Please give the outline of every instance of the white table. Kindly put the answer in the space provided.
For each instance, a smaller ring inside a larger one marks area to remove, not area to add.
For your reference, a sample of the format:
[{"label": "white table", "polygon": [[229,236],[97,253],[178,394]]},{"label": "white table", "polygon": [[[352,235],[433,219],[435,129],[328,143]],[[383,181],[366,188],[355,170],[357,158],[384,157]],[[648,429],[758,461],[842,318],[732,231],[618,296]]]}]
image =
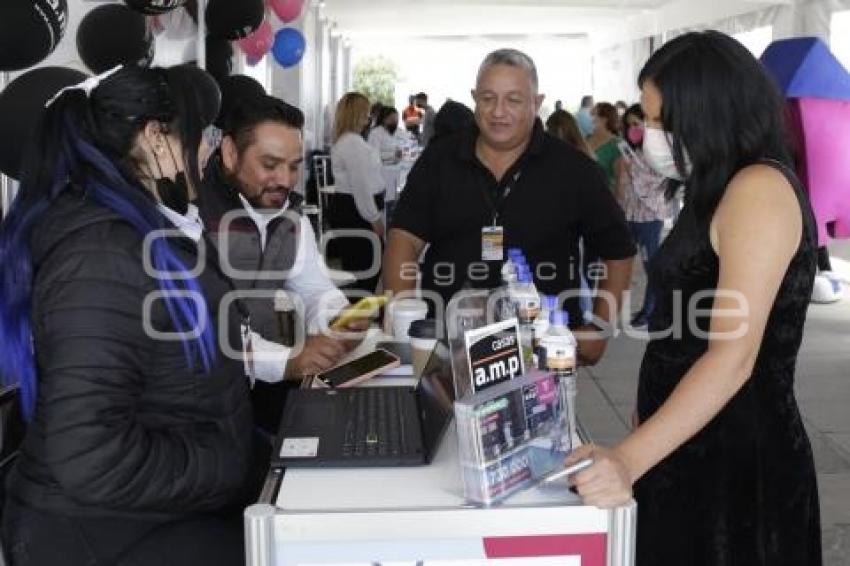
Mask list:
[{"label": "white table", "polygon": [[[566,481],[522,491],[492,509],[473,506],[465,502],[458,463],[455,427],[452,423],[431,465],[402,468],[309,469],[270,470],[259,501],[245,511],[246,563],[250,566],[293,566],[321,564],[327,566],[373,566],[377,564],[399,566],[477,566],[487,564],[510,566],[633,566],[637,506],[633,503],[611,511],[585,506],[567,488]],[[413,378],[379,377],[368,382],[372,386],[410,384]],[[373,330],[359,350],[368,351],[381,336]]]}]

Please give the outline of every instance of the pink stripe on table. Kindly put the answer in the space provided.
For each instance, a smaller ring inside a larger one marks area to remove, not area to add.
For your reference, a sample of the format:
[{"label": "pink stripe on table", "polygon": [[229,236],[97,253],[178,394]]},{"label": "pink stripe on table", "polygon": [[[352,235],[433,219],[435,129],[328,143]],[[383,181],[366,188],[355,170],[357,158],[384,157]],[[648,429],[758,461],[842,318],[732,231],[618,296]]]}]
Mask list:
[{"label": "pink stripe on table", "polygon": [[607,535],[602,532],[592,534],[560,535],[550,535],[503,537],[488,537],[483,539],[485,554],[487,558],[505,558],[528,557],[557,556],[580,556],[582,566],[606,566],[606,559]]}]

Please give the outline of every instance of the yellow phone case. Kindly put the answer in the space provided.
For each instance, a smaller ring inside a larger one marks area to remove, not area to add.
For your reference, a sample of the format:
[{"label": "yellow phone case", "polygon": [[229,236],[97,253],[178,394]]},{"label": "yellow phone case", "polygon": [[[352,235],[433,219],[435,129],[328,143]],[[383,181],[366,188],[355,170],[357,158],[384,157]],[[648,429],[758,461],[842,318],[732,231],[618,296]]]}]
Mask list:
[{"label": "yellow phone case", "polygon": [[354,305],[347,308],[335,319],[331,325],[331,330],[342,330],[351,321],[360,318],[365,318],[374,316],[378,313],[379,309],[387,303],[388,297],[380,295],[362,298]]}]

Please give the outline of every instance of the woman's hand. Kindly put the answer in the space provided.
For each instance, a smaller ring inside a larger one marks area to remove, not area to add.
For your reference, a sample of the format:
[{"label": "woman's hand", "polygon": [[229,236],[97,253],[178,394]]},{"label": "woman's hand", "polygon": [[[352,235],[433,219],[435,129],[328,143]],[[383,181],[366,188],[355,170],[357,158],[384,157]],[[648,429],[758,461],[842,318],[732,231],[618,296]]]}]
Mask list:
[{"label": "woman's hand", "polygon": [[625,462],[615,449],[608,449],[591,444],[581,446],[571,453],[565,461],[566,467],[584,459],[592,459],[594,464],[570,478],[570,485],[574,486],[586,505],[593,505],[600,508],[612,508],[624,505],[632,499],[632,477]]}]

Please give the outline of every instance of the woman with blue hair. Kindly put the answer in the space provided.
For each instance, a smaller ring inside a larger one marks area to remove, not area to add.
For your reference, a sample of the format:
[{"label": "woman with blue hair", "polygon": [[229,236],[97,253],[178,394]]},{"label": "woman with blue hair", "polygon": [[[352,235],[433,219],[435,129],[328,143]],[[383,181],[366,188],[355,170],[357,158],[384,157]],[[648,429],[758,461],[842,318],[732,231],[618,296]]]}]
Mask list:
[{"label": "woman with blue hair", "polygon": [[3,512],[3,542],[14,564],[239,564],[244,556],[240,512],[256,493],[253,470],[259,469],[253,441],[249,385],[241,355],[227,357],[225,350],[241,350],[243,322],[237,303],[222,300],[233,289],[213,259],[206,256],[196,209],[191,203],[207,149],[203,134],[218,112],[218,91],[209,75],[195,68],[184,66],[165,69],[120,68],[62,91],[48,103],[22,175],[19,194],[0,232],[0,352],[0,370],[5,384],[17,384],[29,429],[10,477]]}]

